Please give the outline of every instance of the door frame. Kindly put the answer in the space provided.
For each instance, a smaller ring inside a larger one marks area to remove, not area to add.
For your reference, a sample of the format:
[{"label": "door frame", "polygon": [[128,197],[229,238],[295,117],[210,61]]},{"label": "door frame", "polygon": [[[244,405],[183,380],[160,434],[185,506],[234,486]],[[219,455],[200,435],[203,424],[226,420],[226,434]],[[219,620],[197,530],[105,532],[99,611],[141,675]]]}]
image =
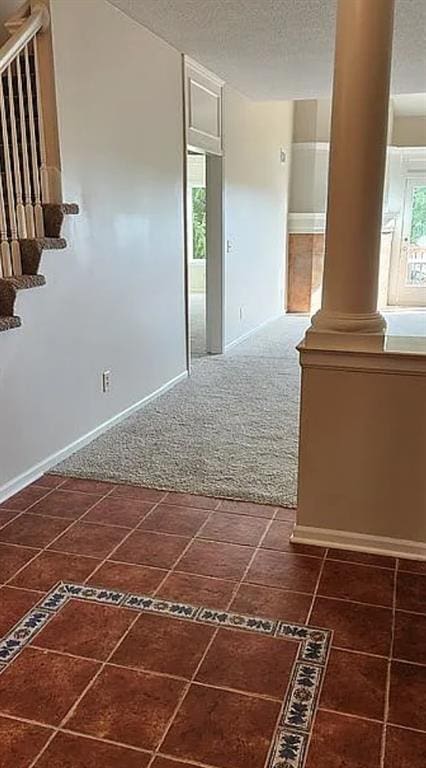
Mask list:
[{"label": "door frame", "polygon": [[224,222],[223,168],[224,162],[223,155],[215,155],[206,153],[206,239],[207,245],[206,252],[206,348],[208,354],[223,354],[225,346],[225,313]]},{"label": "door frame", "polygon": [[190,302],[190,283],[188,253],[188,208],[187,204],[188,186],[187,161],[188,151],[202,152],[206,159],[206,241],[207,245],[206,264],[206,346],[207,354],[223,354],[225,349],[225,256],[224,227],[224,173],[222,95],[224,81],[189,57],[182,55],[183,134],[184,154],[183,194],[184,204],[184,256],[186,338],[187,370],[191,373]]},{"label": "door frame", "polygon": [[[187,165],[188,149],[204,154],[206,165],[206,315],[206,348],[207,354],[223,354],[225,346],[225,306],[224,297],[225,293],[224,276],[224,206],[223,183],[223,156],[209,153],[202,149],[191,145],[186,148],[185,159]],[[185,285],[187,368],[191,369],[190,286],[189,251],[189,234],[188,229],[190,225],[187,201],[185,208]],[[184,175],[184,198],[186,202],[189,188],[187,170]]]}]

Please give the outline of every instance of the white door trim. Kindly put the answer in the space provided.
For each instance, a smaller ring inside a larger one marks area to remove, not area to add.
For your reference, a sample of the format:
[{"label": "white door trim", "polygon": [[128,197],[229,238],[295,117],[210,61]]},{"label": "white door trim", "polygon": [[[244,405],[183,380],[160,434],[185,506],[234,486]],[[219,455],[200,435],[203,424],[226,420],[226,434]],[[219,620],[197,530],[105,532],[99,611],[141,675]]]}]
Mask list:
[{"label": "white door trim", "polygon": [[207,212],[207,248],[206,271],[206,342],[207,352],[211,354],[223,354],[225,345],[224,300],[225,291],[224,280],[224,227],[223,156],[207,154],[206,159],[206,190]]}]

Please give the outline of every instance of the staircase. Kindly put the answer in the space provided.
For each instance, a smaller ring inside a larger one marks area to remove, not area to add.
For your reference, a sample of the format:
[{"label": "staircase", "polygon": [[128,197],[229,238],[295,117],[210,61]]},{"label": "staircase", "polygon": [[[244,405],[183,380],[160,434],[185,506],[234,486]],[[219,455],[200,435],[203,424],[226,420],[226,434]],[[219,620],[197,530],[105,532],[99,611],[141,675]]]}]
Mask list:
[{"label": "staircase", "polygon": [[[15,314],[15,303],[18,291],[27,290],[45,285],[45,278],[39,271],[43,249],[64,249],[67,242],[60,236],[64,216],[78,213],[78,205],[62,203],[57,181],[60,169],[50,167],[47,160],[54,154],[45,139],[46,134],[52,135],[51,124],[47,125],[48,116],[43,100],[43,91],[39,74],[41,62],[46,81],[46,36],[49,23],[49,14],[45,3],[29,2],[19,16],[11,20],[7,26],[12,36],[0,50],[0,333],[20,327],[22,319]],[[49,73],[53,77],[53,63],[48,61]]]}]

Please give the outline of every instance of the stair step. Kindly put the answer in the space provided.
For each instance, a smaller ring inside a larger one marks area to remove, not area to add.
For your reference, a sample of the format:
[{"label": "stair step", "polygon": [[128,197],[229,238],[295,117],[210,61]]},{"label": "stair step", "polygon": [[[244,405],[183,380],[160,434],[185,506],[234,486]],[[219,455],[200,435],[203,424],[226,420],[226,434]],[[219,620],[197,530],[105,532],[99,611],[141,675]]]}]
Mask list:
[{"label": "stair step", "polygon": [[61,237],[45,237],[43,238],[37,238],[37,242],[46,250],[64,249],[67,247],[67,243],[65,239]]},{"label": "stair step", "polygon": [[79,214],[79,205],[76,203],[61,203],[61,208],[64,214],[69,215],[75,215]]},{"label": "stair step", "polygon": [[6,331],[17,328],[21,326],[21,318],[17,316],[4,317],[0,316],[0,332]]},{"label": "stair step", "polygon": [[74,203],[51,203],[43,205],[44,220],[45,226],[45,231],[48,236],[59,237],[61,233],[63,221],[66,215],[75,215],[79,213],[79,206]]},{"label": "stair step", "polygon": [[19,241],[23,244],[31,244],[33,243],[43,249],[50,250],[60,249],[61,250],[67,248],[67,243],[65,239],[60,237],[43,237],[45,238],[26,239],[22,239]]},{"label": "stair step", "polygon": [[45,276],[37,274],[35,275],[25,275],[2,278],[9,283],[17,290],[25,290],[45,285],[46,281]]}]

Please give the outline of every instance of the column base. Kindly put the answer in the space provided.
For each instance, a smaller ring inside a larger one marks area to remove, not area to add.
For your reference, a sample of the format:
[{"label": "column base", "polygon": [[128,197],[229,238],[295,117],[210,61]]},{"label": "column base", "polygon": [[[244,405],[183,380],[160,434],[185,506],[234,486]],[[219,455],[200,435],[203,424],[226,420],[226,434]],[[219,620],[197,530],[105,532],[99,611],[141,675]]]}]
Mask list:
[{"label": "column base", "polygon": [[312,318],[310,328],[306,331],[305,346],[311,348],[345,350],[374,350],[379,351],[383,349],[386,329],[386,321],[380,312],[369,313],[349,314],[320,309]]}]

